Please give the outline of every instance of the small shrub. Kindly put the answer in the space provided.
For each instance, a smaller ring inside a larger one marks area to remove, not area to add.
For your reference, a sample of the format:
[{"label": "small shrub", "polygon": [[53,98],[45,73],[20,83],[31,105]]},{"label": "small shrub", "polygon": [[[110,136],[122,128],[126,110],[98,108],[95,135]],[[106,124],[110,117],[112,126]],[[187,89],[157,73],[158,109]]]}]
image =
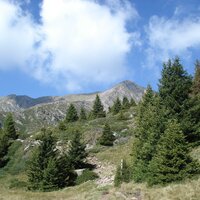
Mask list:
[{"label": "small shrub", "polygon": [[15,178],[11,179],[10,183],[11,182],[9,186],[9,189],[24,188],[26,188],[27,184],[25,181],[21,181]]},{"label": "small shrub", "polygon": [[82,175],[81,175],[77,177],[76,182],[77,185],[81,184],[90,180],[94,180],[98,178],[98,175],[94,172],[87,169],[88,170],[83,171]]},{"label": "small shrub", "polygon": [[131,177],[130,165],[129,167],[126,162],[127,161],[123,161],[122,166],[123,167],[119,166],[118,165],[117,169],[114,180],[114,185],[115,187],[119,187],[120,186],[122,182],[124,182],[128,183],[130,181]]}]

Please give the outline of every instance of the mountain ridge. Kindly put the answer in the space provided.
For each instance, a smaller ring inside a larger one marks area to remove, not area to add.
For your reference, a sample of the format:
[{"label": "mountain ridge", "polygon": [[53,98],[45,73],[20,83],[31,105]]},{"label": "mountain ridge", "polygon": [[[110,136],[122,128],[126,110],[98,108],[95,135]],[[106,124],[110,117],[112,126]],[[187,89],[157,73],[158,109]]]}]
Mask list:
[{"label": "mountain ridge", "polygon": [[67,108],[71,102],[73,103],[79,112],[81,107],[83,107],[88,111],[92,109],[92,106],[96,96],[98,93],[104,106],[105,110],[108,110],[108,107],[111,106],[118,96],[122,100],[125,95],[129,99],[133,98],[137,103],[141,99],[145,89],[131,81],[125,80],[115,85],[107,90],[100,92],[95,92],[87,94],[70,94],[62,96],[46,96],[35,98],[30,97],[25,95],[9,95],[4,97],[0,97],[0,124],[5,117],[7,112],[13,113],[15,119],[18,126],[21,127],[25,124],[26,126],[26,131],[31,132],[37,127],[41,127],[45,125],[55,125],[61,120],[65,118]]}]

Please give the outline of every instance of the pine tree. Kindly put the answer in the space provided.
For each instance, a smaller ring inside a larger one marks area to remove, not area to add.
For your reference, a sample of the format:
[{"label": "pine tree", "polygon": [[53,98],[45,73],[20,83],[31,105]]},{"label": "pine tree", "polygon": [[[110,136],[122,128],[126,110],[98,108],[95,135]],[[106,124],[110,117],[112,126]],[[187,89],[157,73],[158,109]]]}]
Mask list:
[{"label": "pine tree", "polygon": [[34,190],[50,191],[70,185],[74,183],[76,175],[75,174],[72,169],[69,158],[64,154],[65,153],[61,154],[56,150],[56,141],[51,132],[47,132],[44,128],[42,135],[37,139],[40,139],[40,144],[33,152],[31,160],[29,161],[28,168],[28,173],[29,189]]},{"label": "pine tree", "polygon": [[118,117],[117,118],[119,121],[128,119],[126,118],[123,111],[121,110],[119,113]]},{"label": "pine tree", "polygon": [[1,128],[0,131],[0,168],[4,167],[8,161],[8,157],[6,155],[8,154],[8,150],[10,145],[10,142],[8,137]]},{"label": "pine tree", "polygon": [[7,114],[7,115],[4,122],[4,129],[5,133],[8,137],[10,139],[14,140],[18,138],[18,137],[15,127],[15,123],[14,121],[11,113]]},{"label": "pine tree", "polygon": [[161,135],[164,131],[165,127],[165,111],[162,106],[160,102],[160,100],[158,96],[154,96],[151,87],[149,86],[144,96],[142,101],[139,104],[137,109],[136,122],[135,138],[133,146],[133,153],[132,151],[133,159],[133,177],[136,182],[138,182],[145,181],[147,177],[148,171],[148,167],[149,163],[154,155],[156,151],[156,147]]},{"label": "pine tree", "polygon": [[123,97],[122,106],[123,109],[125,110],[130,108],[130,103],[127,97]]},{"label": "pine tree", "polygon": [[75,169],[79,169],[84,167],[85,165],[85,160],[87,156],[87,152],[85,151],[85,147],[86,147],[84,143],[81,142],[81,139],[80,134],[77,130],[74,134],[74,136],[71,142],[69,151],[68,152],[70,162],[73,168],[74,167]]},{"label": "pine tree", "polygon": [[39,146],[34,150],[33,154],[28,166],[29,189],[38,190],[43,190],[45,189],[43,186],[44,175],[44,171],[46,170],[50,159],[52,159],[56,156],[56,152],[54,151],[56,143],[54,137],[53,139],[52,134],[50,131],[48,134],[47,130],[43,130],[43,132],[41,136],[38,139],[41,141]]},{"label": "pine tree", "polygon": [[200,61],[198,60],[197,60],[195,65],[196,69],[195,67],[195,73],[193,81],[192,90],[192,95],[197,96],[195,95],[200,95]]},{"label": "pine tree", "polygon": [[130,106],[133,107],[137,106],[137,105],[134,99],[132,97],[130,101]]},{"label": "pine tree", "polygon": [[195,161],[193,161],[191,157],[188,155],[189,151],[185,141],[183,133],[181,129],[180,124],[178,124],[177,120],[170,120],[165,131],[159,142],[156,155],[153,158],[150,163],[149,168],[149,175],[148,182],[150,185],[157,184],[164,184],[169,183],[175,181],[179,181],[183,179],[191,176],[200,172],[199,164]]},{"label": "pine tree", "polygon": [[87,119],[86,112],[84,108],[85,107],[81,107],[81,109],[79,119],[80,120],[82,121]]},{"label": "pine tree", "polygon": [[99,95],[97,93],[96,98],[97,99],[95,99],[92,111],[92,116],[94,119],[99,118],[105,117],[106,115],[105,110],[104,112],[104,108],[101,102]]},{"label": "pine tree", "polygon": [[119,98],[118,97],[114,103],[112,110],[114,115],[118,114],[122,108],[122,106],[121,102]]},{"label": "pine tree", "polygon": [[102,135],[99,139],[100,144],[106,146],[112,146],[115,139],[115,138],[108,123],[106,123],[104,127]]},{"label": "pine tree", "polygon": [[67,111],[66,117],[66,121],[69,122],[74,122],[78,120],[78,116],[77,111],[74,105],[72,104],[71,103]]},{"label": "pine tree", "polygon": [[186,139],[190,144],[192,146],[196,146],[200,144],[200,100],[200,64],[198,60],[196,63],[196,68],[192,84],[192,88],[190,97],[185,107],[186,107],[181,123],[182,124],[182,128],[185,134],[186,138]]},{"label": "pine tree", "polygon": [[175,58],[174,62],[172,63],[170,59],[168,62],[169,63],[165,63],[162,71],[162,77],[159,82],[159,94],[163,103],[169,111],[169,115],[176,118],[181,120],[184,109],[185,102],[188,100],[191,87],[192,83],[192,78],[188,74],[183,68],[183,67],[180,63],[179,58]]}]

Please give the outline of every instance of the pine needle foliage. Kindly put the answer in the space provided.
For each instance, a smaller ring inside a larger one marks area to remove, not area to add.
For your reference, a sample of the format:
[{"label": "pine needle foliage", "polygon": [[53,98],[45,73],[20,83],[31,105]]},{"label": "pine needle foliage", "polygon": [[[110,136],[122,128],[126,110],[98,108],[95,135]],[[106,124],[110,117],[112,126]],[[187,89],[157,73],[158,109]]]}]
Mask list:
[{"label": "pine needle foliage", "polygon": [[168,122],[167,127],[159,142],[157,149],[157,153],[156,154],[151,161],[149,167],[149,176],[148,181],[149,185],[158,184],[166,184],[172,182],[181,180],[191,176],[200,172],[199,164],[195,161],[188,155],[189,151],[180,125],[176,120],[172,120]]},{"label": "pine needle foliage", "polygon": [[68,122],[74,122],[78,120],[79,118],[78,119],[78,114],[76,109],[74,105],[72,104],[70,104],[69,109],[68,107],[67,112],[65,120]]},{"label": "pine needle foliage", "polygon": [[115,139],[115,138],[108,123],[106,123],[104,127],[102,135],[99,139],[99,143],[104,146],[112,146]]}]

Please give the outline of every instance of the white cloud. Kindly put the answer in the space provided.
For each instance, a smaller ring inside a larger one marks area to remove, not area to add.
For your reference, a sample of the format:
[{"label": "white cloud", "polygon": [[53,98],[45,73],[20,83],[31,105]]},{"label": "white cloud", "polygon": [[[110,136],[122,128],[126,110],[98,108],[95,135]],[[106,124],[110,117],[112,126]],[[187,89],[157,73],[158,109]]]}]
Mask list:
[{"label": "white cloud", "polygon": [[5,58],[2,60],[0,59],[0,68],[10,66],[17,66],[21,69],[26,71],[40,81],[48,83],[60,88],[65,88],[69,90],[80,90],[88,87],[89,84],[108,84],[118,80],[124,77],[126,73],[125,60],[126,62],[126,56],[134,45],[140,45],[140,40],[138,32],[129,33],[126,28],[127,21],[131,19],[137,18],[137,11],[126,1],[116,1],[122,4],[114,4],[110,1],[103,5],[98,4],[95,0],[44,0],[41,7],[41,24],[34,23],[30,15],[22,12],[21,8],[16,4],[9,3],[11,1],[0,0],[0,9],[5,11],[0,13],[0,30],[1,34],[0,43],[0,58]]},{"label": "white cloud", "polygon": [[32,57],[34,48],[34,44],[39,40],[38,33],[38,27],[34,25],[32,21],[30,16],[26,14],[26,17],[18,5],[9,3],[8,1],[0,1],[0,11],[1,9],[0,16],[0,69],[7,69],[11,67],[15,67],[19,66],[21,68],[25,67],[26,62]]},{"label": "white cloud", "polygon": [[190,57],[191,49],[196,48],[200,46],[200,18],[192,16],[192,17],[188,16],[184,18],[177,18],[177,10],[176,8],[175,15],[171,18],[167,18],[155,16],[151,17],[148,28],[146,30],[148,37],[148,47],[146,51],[147,55],[148,55],[147,59],[147,63],[149,63],[149,67],[153,67],[157,68],[157,62],[165,61],[170,58],[176,55],[183,57]]}]

